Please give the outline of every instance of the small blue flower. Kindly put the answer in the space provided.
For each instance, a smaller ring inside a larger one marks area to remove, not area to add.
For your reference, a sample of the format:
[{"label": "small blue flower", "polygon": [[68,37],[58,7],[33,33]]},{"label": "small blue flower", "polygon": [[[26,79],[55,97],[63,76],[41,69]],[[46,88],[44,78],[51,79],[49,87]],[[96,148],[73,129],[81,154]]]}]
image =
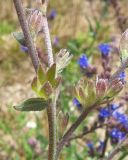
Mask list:
[{"label": "small blue flower", "polygon": [[52,20],[56,17],[57,13],[55,9],[51,10],[51,11],[48,16],[48,19]]},{"label": "small blue flower", "polygon": [[114,128],[110,131],[110,133],[109,134],[111,138],[116,138],[114,139],[122,140],[126,135],[126,133],[119,130],[120,129]]},{"label": "small blue flower", "polygon": [[110,117],[112,115],[113,111],[114,111],[118,108],[120,107],[116,104],[112,104],[104,108],[101,108],[99,112],[99,118],[104,118],[102,119]]},{"label": "small blue flower", "polygon": [[120,106],[114,103],[110,105],[111,110],[114,111],[120,107]]},{"label": "small blue flower", "polygon": [[82,106],[79,101],[75,98],[73,100],[73,104],[79,108],[83,107]]},{"label": "small blue flower", "polygon": [[106,118],[110,116],[111,116],[111,112],[109,108],[107,107],[100,109],[99,113],[99,117],[102,118]]},{"label": "small blue flower", "polygon": [[28,52],[28,48],[25,46],[21,45],[21,50],[24,52]]},{"label": "small blue flower", "polygon": [[126,76],[125,72],[123,72],[125,71],[121,72],[119,76],[120,80],[124,81],[124,80]]},{"label": "small blue flower", "polygon": [[79,64],[81,68],[85,69],[85,68],[89,67],[88,59],[86,55],[84,54],[82,54],[79,59],[78,61],[78,65]]},{"label": "small blue flower", "polygon": [[[128,126],[128,116],[126,114],[118,113],[120,112],[115,112],[114,114],[113,112],[113,117],[121,124],[125,127],[125,126]],[[127,128],[128,127],[126,127],[126,128]]]},{"label": "small blue flower", "polygon": [[94,149],[94,146],[92,142],[88,142],[87,145],[89,149]]},{"label": "small blue flower", "polygon": [[103,57],[104,56],[108,56],[111,50],[111,49],[110,45],[106,43],[103,43],[98,46],[98,47]]}]

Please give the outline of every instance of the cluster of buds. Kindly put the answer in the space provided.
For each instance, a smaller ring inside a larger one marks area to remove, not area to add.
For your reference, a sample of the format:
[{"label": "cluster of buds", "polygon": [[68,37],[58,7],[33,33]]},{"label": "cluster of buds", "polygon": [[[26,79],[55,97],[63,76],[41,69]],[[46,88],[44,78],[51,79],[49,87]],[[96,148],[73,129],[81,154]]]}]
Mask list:
[{"label": "cluster of buds", "polygon": [[74,95],[82,106],[88,107],[94,104],[102,104],[107,103],[113,100],[116,95],[122,90],[123,86],[123,82],[118,79],[113,80],[111,83],[106,79],[98,79],[97,81],[91,80],[85,79],[87,78],[82,78],[76,86],[75,88],[74,86]]},{"label": "cluster of buds", "polygon": [[[43,19],[42,12],[36,9],[37,10],[33,9],[26,9],[27,20],[28,22],[29,27],[31,34],[32,37],[34,42],[35,42],[38,35],[41,31],[42,29],[42,23]],[[27,50],[26,46],[26,42],[24,37],[23,32],[14,32],[13,35],[14,37],[19,43],[22,47],[23,48],[26,50]]]},{"label": "cluster of buds", "polygon": [[31,85],[33,90],[38,96],[43,98],[47,100],[48,99],[49,99],[52,94],[57,87],[59,86],[61,79],[59,76],[57,78],[56,73],[56,64],[54,64],[45,72],[41,65],[39,67],[37,73],[37,77],[34,77],[34,78]]},{"label": "cluster of buds", "polygon": [[57,89],[57,88],[59,85],[61,81],[61,77],[60,74],[64,68],[68,65],[72,57],[68,51],[64,49],[62,49],[57,55],[56,53],[55,62],[50,68],[46,69],[46,72],[43,68],[42,65],[39,65],[37,73],[37,76],[35,77],[34,78],[31,85],[32,87],[32,88],[38,96],[43,98],[45,99],[49,99],[50,96],[54,94],[51,93],[54,93],[55,89]]},{"label": "cluster of buds", "polygon": [[120,79],[116,79],[111,82],[110,82],[106,79],[98,79],[96,83],[96,93],[97,97],[101,102],[102,103],[110,102],[123,88],[123,83]]}]

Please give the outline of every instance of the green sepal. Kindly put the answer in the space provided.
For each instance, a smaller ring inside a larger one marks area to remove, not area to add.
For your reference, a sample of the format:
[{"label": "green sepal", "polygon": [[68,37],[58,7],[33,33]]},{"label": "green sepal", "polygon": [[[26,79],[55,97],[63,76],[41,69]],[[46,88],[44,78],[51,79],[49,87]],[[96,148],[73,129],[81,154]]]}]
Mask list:
[{"label": "green sepal", "polygon": [[34,77],[33,81],[32,79],[31,87],[33,91],[37,93],[38,91],[37,78],[38,77]]},{"label": "green sepal", "polygon": [[46,80],[46,76],[44,71],[41,65],[41,63],[38,68],[37,75],[38,75],[38,79],[40,83],[40,84],[44,84]]},{"label": "green sepal", "polygon": [[14,32],[13,35],[14,37],[21,45],[26,46],[26,43],[23,32]]},{"label": "green sepal", "polygon": [[96,100],[96,92],[94,82],[90,81],[89,80],[86,88],[87,96],[87,97],[85,101],[85,106],[87,106],[87,107],[94,103]]},{"label": "green sepal", "polygon": [[19,111],[39,111],[43,110],[48,106],[49,102],[42,98],[32,98],[28,99],[22,102],[21,104],[14,106],[15,109]]},{"label": "green sepal", "polygon": [[53,91],[53,89],[50,83],[48,82],[46,82],[41,88],[39,92],[39,95],[44,98],[47,99],[49,98]]},{"label": "green sepal", "polygon": [[54,86],[55,84],[56,70],[56,64],[53,64],[48,70],[46,76],[47,76],[47,80]]}]

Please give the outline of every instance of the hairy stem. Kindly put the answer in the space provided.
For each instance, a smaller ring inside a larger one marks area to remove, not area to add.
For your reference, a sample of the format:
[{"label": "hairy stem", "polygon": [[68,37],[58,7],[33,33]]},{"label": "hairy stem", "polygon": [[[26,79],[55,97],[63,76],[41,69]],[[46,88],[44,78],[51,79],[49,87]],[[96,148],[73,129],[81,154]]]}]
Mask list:
[{"label": "hairy stem", "polygon": [[47,109],[48,120],[49,130],[49,147],[48,156],[48,160],[55,160],[56,154],[56,117],[55,119],[56,115],[56,107],[52,104],[53,105],[49,105]]},{"label": "hairy stem", "polygon": [[24,11],[23,6],[21,0],[13,0],[15,7],[18,17],[23,33],[25,38],[27,47],[28,47],[28,51],[32,61],[35,71],[37,71],[39,62],[36,49],[32,38],[31,35],[28,25]]},{"label": "hairy stem", "polygon": [[[48,156],[48,160],[55,160],[56,158],[56,95],[54,99],[55,100],[53,100],[51,105],[48,106],[47,113],[48,117],[49,131],[49,143]],[[54,60],[52,50],[51,40],[49,30],[48,23],[46,15],[46,13],[44,13],[42,19],[43,17],[42,26],[42,27],[44,35],[45,45],[48,57],[48,62],[49,68],[54,62]],[[45,0],[43,3],[44,6],[45,4],[45,9],[47,8],[48,2],[49,1]]]},{"label": "hairy stem", "polygon": [[56,159],[58,159],[60,153],[64,146],[68,141],[73,133],[85,118],[87,117],[88,113],[90,113],[91,110],[95,108],[94,107],[97,105],[95,104],[91,106],[82,112],[82,113],[78,118],[72,125],[64,135],[60,141],[57,147],[57,150]]},{"label": "hairy stem", "polygon": [[43,16],[43,25],[42,23],[43,26],[44,38],[47,51],[48,59],[48,63],[50,67],[54,62],[52,50],[52,48],[50,36],[48,25],[47,17],[44,15]]}]

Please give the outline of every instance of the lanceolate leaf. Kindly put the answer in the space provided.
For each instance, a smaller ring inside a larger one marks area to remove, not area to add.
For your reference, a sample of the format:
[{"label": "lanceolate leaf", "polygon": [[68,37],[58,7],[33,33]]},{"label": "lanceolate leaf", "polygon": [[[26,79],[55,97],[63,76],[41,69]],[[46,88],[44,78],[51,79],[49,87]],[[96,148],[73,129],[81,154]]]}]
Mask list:
[{"label": "lanceolate leaf", "polygon": [[28,99],[22,102],[21,104],[14,106],[15,109],[19,111],[40,111],[46,108],[47,107],[49,102],[42,98],[32,98]]},{"label": "lanceolate leaf", "polygon": [[41,84],[43,84],[46,80],[46,76],[44,71],[41,65],[39,65],[38,72],[37,71],[38,78]]}]

